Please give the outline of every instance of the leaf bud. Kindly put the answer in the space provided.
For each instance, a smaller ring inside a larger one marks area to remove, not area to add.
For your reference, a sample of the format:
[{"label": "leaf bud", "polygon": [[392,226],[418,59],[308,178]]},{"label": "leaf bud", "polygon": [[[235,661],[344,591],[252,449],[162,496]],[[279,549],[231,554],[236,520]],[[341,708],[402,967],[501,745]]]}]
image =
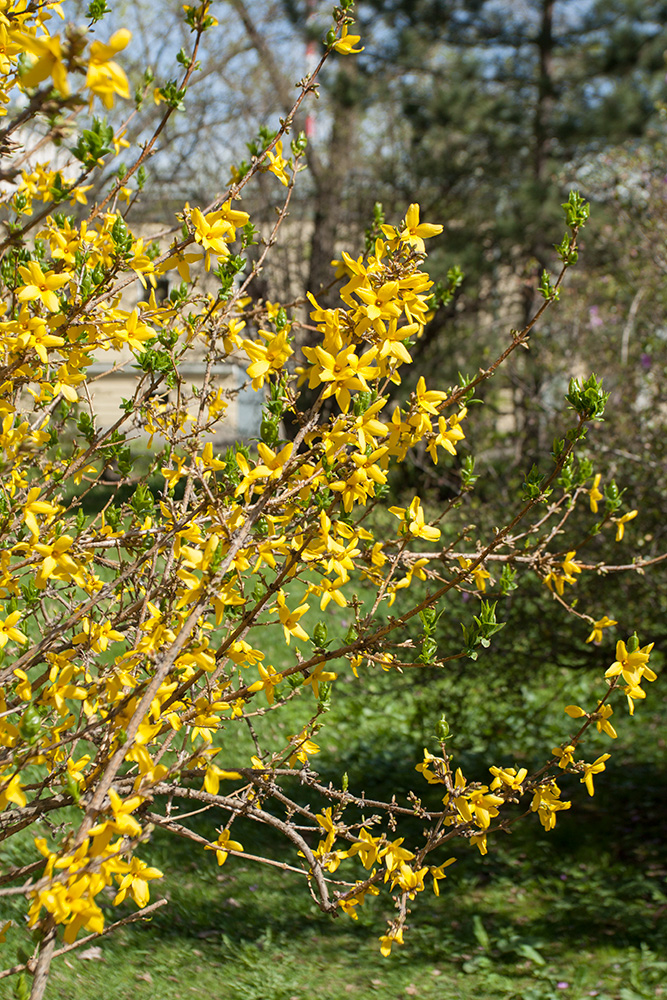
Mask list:
[{"label": "leaf bud", "polygon": [[264,418],[261,422],[260,432],[262,441],[269,446],[275,443],[278,437],[278,428],[275,422],[266,418]]},{"label": "leaf bud", "polygon": [[331,682],[326,682],[319,685],[318,712],[323,713],[330,711],[331,702],[332,686]]},{"label": "leaf bud", "polygon": [[20,735],[31,745],[35,743],[42,725],[42,721],[38,711],[34,705],[30,704],[22,717],[18,727]]},{"label": "leaf bud", "polygon": [[79,803],[81,792],[78,782],[75,779],[72,774],[68,772],[65,784],[68,792],[71,796],[75,804]]},{"label": "leaf bud", "polygon": [[450,734],[450,728],[445,716],[444,714],[436,724],[435,731],[436,738],[441,741],[447,739]]},{"label": "leaf bud", "polygon": [[326,623],[322,621],[318,621],[314,627],[313,634],[314,641],[317,646],[323,646],[327,639],[328,631]]}]

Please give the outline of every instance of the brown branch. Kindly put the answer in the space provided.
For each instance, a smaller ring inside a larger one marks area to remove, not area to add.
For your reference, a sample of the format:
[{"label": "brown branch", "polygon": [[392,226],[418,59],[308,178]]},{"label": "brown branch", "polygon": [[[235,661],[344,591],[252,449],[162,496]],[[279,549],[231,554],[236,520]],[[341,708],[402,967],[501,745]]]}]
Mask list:
[{"label": "brown branch", "polygon": [[45,931],[39,946],[37,962],[35,969],[30,996],[30,1000],[42,1000],[47,984],[57,936],[57,928],[53,918],[49,917],[46,922]]}]

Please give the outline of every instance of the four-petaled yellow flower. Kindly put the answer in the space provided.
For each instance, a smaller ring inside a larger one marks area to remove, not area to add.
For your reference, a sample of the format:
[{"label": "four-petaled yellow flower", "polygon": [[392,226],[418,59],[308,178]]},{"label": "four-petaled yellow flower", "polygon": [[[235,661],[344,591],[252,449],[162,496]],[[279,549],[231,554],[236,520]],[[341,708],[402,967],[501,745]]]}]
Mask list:
[{"label": "four-petaled yellow flower", "polygon": [[115,94],[123,98],[129,98],[130,94],[127,76],[119,64],[113,61],[113,57],[128,45],[132,36],[130,31],[126,29],[120,29],[114,33],[108,43],[97,41],[93,42],[90,47],[90,56],[86,80],[86,87],[91,90],[93,94],[98,96],[107,109],[113,108]]},{"label": "four-petaled yellow flower", "polygon": [[39,514],[46,516],[49,523],[58,511],[58,507],[46,501],[42,501],[38,500],[40,493],[39,487],[33,487],[29,491],[23,511],[23,520],[35,541],[39,536],[39,526],[36,515]]},{"label": "four-petaled yellow flower", "polygon": [[4,648],[9,640],[21,643],[26,643],[28,639],[16,626],[21,616],[18,610],[9,614],[5,620],[0,622],[0,649]]},{"label": "four-petaled yellow flower", "polygon": [[635,518],[639,511],[635,509],[628,512],[618,519],[614,519],[617,527],[615,539],[617,542],[623,540],[625,529],[625,524]]},{"label": "four-petaled yellow flower", "polygon": [[20,777],[18,774],[14,774],[9,780],[3,784],[0,777],[0,812],[3,811],[10,802],[20,807],[25,807],[27,800],[26,796],[21,786]]},{"label": "four-petaled yellow flower", "polygon": [[[124,836],[133,838],[141,835],[142,831],[141,825],[131,814],[145,801],[141,795],[135,795],[124,800],[123,801],[113,788],[108,792],[113,813],[113,820],[111,824],[116,832]],[[93,835],[93,829],[89,832]]]},{"label": "four-petaled yellow flower", "polygon": [[613,739],[617,738],[617,734],[609,719],[613,713],[612,706],[605,704],[599,704],[597,710],[589,715],[580,706],[574,705],[566,706],[565,711],[567,715],[574,719],[585,717],[595,721],[598,732],[603,732],[608,735]]},{"label": "four-petaled yellow flower", "polygon": [[617,733],[613,726],[609,721],[610,717],[613,713],[613,708],[607,704],[599,706],[597,710],[592,716],[595,721],[598,732],[603,732],[613,739],[617,738]]},{"label": "four-petaled yellow flower", "polygon": [[657,679],[657,675],[648,665],[649,656],[654,644],[653,642],[644,647],[639,648],[637,640],[633,637],[632,644],[635,648],[628,650],[624,641],[618,641],[616,649],[616,660],[606,672],[605,677],[609,679],[621,676],[626,683],[623,689],[627,697],[630,715],[634,714],[634,700],[646,698],[646,694],[641,685],[644,679],[652,682]]},{"label": "four-petaled yellow flower", "polygon": [[548,831],[554,828],[556,824],[556,813],[571,808],[571,801],[560,801],[561,791],[555,781],[551,780],[535,789],[530,810],[538,812],[538,816],[544,828]]},{"label": "four-petaled yellow flower", "polygon": [[248,687],[248,693],[254,693],[260,690],[264,690],[269,704],[274,704],[274,688],[283,681],[283,677],[282,673],[277,672],[272,665],[264,666],[261,662],[258,666],[261,679]]},{"label": "four-petaled yellow flower", "polygon": [[605,770],[606,762],[610,758],[610,754],[604,754],[599,757],[591,764],[584,764],[584,776],[580,779],[581,783],[585,783],[587,789],[590,796],[594,796],[594,791],[593,776]]},{"label": "four-petaled yellow flower", "polygon": [[333,45],[334,50],[344,55],[357,54],[363,51],[365,47],[357,48],[353,47],[359,43],[361,36],[349,34],[347,25],[343,25],[340,38]]},{"label": "four-petaled yellow flower", "polygon": [[490,786],[491,790],[496,790],[503,787],[522,793],[523,791],[523,783],[527,776],[528,772],[525,767],[518,770],[510,767],[504,769],[493,766],[489,768],[490,772],[494,777]]},{"label": "four-petaled yellow flower", "polygon": [[[473,577],[475,586],[479,592],[486,592],[486,580],[491,579],[491,574],[480,565],[478,565],[469,573]],[[473,560],[463,557],[459,557],[458,560],[460,565],[463,570],[468,570],[473,564]]]},{"label": "four-petaled yellow flower", "polygon": [[352,845],[348,851],[348,857],[352,857],[358,854],[363,865],[368,871],[375,864],[381,854],[381,842],[382,838],[374,838],[369,832],[362,828],[359,833],[359,840]]},{"label": "four-petaled yellow flower", "polygon": [[214,844],[206,845],[206,850],[215,850],[218,864],[220,867],[225,863],[231,851],[242,853],[244,849],[241,843],[231,839],[229,830],[223,830]]},{"label": "four-petaled yellow flower", "polygon": [[300,624],[299,620],[309,608],[309,604],[303,604],[292,611],[287,607],[285,595],[283,591],[279,591],[276,597],[277,603],[277,607],[272,609],[272,613],[278,613],[280,621],[283,627],[286,642],[289,646],[291,636],[295,636],[303,641],[307,641],[309,637]]},{"label": "four-petaled yellow flower", "polygon": [[23,44],[18,43],[15,35],[13,39],[7,30],[6,24],[0,24],[0,73],[4,76],[8,76],[12,70],[12,66],[16,63],[18,54],[23,51]]},{"label": "four-petaled yellow flower", "polygon": [[268,165],[266,169],[275,175],[284,186],[289,186],[289,177],[285,169],[291,165],[289,161],[284,159],[282,155],[283,145],[280,139],[276,144],[273,150],[268,151],[267,155]]},{"label": "four-petaled yellow flower", "polygon": [[383,935],[379,938],[381,945],[380,951],[383,957],[389,957],[393,943],[400,945],[404,944],[403,935],[403,927],[398,927],[400,928],[390,930],[388,934]]},{"label": "four-petaled yellow flower", "polygon": [[447,876],[444,870],[456,862],[456,858],[450,858],[439,866],[431,866],[429,870],[431,875],[433,878],[433,888],[435,896],[439,896],[440,892],[439,887],[439,880],[445,879]]},{"label": "four-petaled yellow flower", "polygon": [[456,455],[456,444],[465,438],[465,434],[460,425],[461,420],[465,418],[468,410],[464,406],[457,414],[453,414],[448,418],[441,415],[438,419],[438,430],[427,444],[427,449],[434,463],[438,464],[437,446],[441,446],[452,455]]},{"label": "four-petaled yellow flower", "polygon": [[605,615],[603,618],[593,623],[593,628],[586,641],[588,643],[592,642],[599,643],[603,640],[603,629],[615,626],[618,622]]},{"label": "four-petaled yellow flower", "polygon": [[20,48],[29,52],[37,58],[21,76],[21,81],[24,86],[31,88],[36,87],[50,75],[54,86],[64,98],[69,96],[70,90],[67,77],[67,72],[63,59],[62,49],[59,35],[49,36],[36,36],[26,33],[20,35]]},{"label": "four-petaled yellow flower", "polygon": [[409,206],[405,219],[405,226],[400,232],[400,239],[407,242],[419,252],[423,253],[425,249],[424,239],[433,237],[442,233],[443,229],[442,225],[437,224],[419,223],[420,209],[418,204],[414,203]]},{"label": "four-petaled yellow flower", "polygon": [[55,291],[61,288],[69,282],[72,276],[67,271],[57,274],[53,271],[48,271],[45,275],[38,263],[34,261],[29,261],[27,266],[19,265],[19,272],[25,283],[17,292],[17,298],[22,302],[38,300],[43,303],[49,311],[55,313],[60,311],[60,303]]},{"label": "four-petaled yellow flower", "polygon": [[415,496],[408,508],[402,508],[395,506],[389,507],[389,512],[403,520],[399,533],[416,538],[423,538],[428,541],[436,541],[440,536],[439,529],[426,525],[423,509],[419,497]]},{"label": "four-petaled yellow flower", "polygon": [[562,747],[554,747],[552,750],[553,755],[558,759],[558,766],[562,769],[566,769],[574,764],[574,755],[576,748],[573,744],[569,744]]},{"label": "four-petaled yellow flower", "polygon": [[581,573],[581,568],[574,558],[576,555],[576,550],[572,550],[567,553],[565,558],[560,565],[560,571],[551,571],[545,576],[544,581],[548,588],[553,591],[554,587],[557,593],[562,597],[564,590],[564,584],[567,583],[572,585],[576,583],[576,578],[575,574]]},{"label": "four-petaled yellow flower", "polygon": [[231,200],[227,200],[218,211],[209,213],[205,215],[197,207],[191,211],[190,219],[195,230],[195,241],[205,249],[205,266],[209,271],[211,252],[219,258],[225,258],[229,256],[228,244],[234,242],[236,238],[236,228],[245,225],[249,220],[248,213],[231,209]]},{"label": "four-petaled yellow flower", "polygon": [[434,414],[438,414],[438,405],[444,401],[447,397],[447,393],[437,390],[427,390],[423,376],[419,378],[415,391],[416,402],[418,409],[427,413]]},{"label": "four-petaled yellow flower", "polygon": [[265,379],[271,374],[280,372],[288,358],[294,353],[289,341],[287,329],[273,336],[261,330],[259,334],[264,336],[267,342],[244,340],[241,345],[252,362],[248,367],[247,372],[252,381],[253,389],[259,390],[263,387]]},{"label": "four-petaled yellow flower", "polygon": [[28,676],[25,671],[18,668],[13,671],[13,673],[18,679],[15,689],[16,694],[22,701],[30,701],[32,696],[32,688]]},{"label": "four-petaled yellow flower", "polygon": [[594,513],[598,513],[598,502],[603,499],[603,493],[600,491],[599,486],[601,479],[601,474],[597,473],[594,478],[592,486],[588,492],[589,496],[590,510]]},{"label": "four-petaled yellow flower", "polygon": [[113,901],[116,906],[123,901],[129,893],[136,904],[141,908],[145,907],[149,901],[149,895],[148,880],[163,878],[163,873],[156,868],[148,867],[145,862],[133,856],[129,863],[127,873],[117,876],[119,883],[119,889]]},{"label": "four-petaled yellow flower", "polygon": [[351,389],[359,389],[367,393],[370,389],[367,379],[373,379],[378,376],[379,370],[371,365],[377,355],[377,347],[372,347],[360,357],[356,353],[355,348],[352,344],[336,353],[331,353],[319,346],[312,348],[303,348],[302,353],[314,363],[309,372],[309,388],[315,388],[320,384],[327,385],[322,395],[325,399],[334,395],[342,411],[347,414],[351,401]]},{"label": "four-petaled yellow flower", "polygon": [[300,734],[287,737],[294,748],[294,752],[289,756],[289,766],[294,767],[297,761],[304,763],[308,763],[309,756],[320,753],[320,749],[319,745],[309,738],[304,729]]}]

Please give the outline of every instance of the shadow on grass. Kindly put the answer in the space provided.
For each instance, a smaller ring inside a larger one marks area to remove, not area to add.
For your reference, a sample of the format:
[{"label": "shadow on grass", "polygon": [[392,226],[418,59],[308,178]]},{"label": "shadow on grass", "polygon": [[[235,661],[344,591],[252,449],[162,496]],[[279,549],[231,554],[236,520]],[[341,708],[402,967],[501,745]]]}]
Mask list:
[{"label": "shadow on grass", "polygon": [[[101,993],[111,1000],[153,1000],[158,993],[165,1000],[207,995],[216,1000],[346,1000],[348,995],[395,1000],[417,995],[425,1000],[578,1000],[591,994],[605,1000],[638,1000],[661,995],[654,991],[667,972],[658,955],[666,944],[663,914],[667,906],[664,884],[667,854],[658,834],[666,815],[661,795],[664,775],[651,766],[637,764],[600,784],[593,800],[576,781],[565,792],[576,800],[572,811],[560,815],[556,830],[547,835],[533,816],[518,826],[515,834],[490,840],[488,857],[458,841],[457,860],[437,899],[429,890],[414,901],[404,948],[394,948],[389,961],[379,956],[378,939],[393,911],[389,899],[368,899],[356,923],[343,916],[333,919],[317,910],[303,878],[234,857],[218,868],[214,854],[156,831],[153,841],[141,847],[141,857],[165,871],[165,880],[152,885],[152,899],[166,894],[171,904],[158,912],[150,923],[123,927],[102,942],[100,961],[60,961],[47,1000],[86,1000]],[[234,823],[234,835],[251,852],[298,864],[294,849],[248,820]],[[224,817],[208,814],[190,819],[199,832],[209,837]],[[368,796],[383,789],[367,788]]]},{"label": "shadow on grass", "polygon": [[[437,900],[428,892],[414,903],[410,953],[420,947],[431,962],[448,961],[479,945],[472,920],[480,918],[494,950],[494,943],[509,937],[553,949],[577,943],[583,949],[609,945],[639,948],[644,942],[667,945],[664,916],[667,911],[667,846],[659,833],[666,828],[667,810],[663,797],[665,775],[649,765],[635,764],[607,777],[606,787],[601,780],[592,800],[575,778],[563,793],[574,800],[572,811],[560,814],[556,830],[546,834],[533,816],[518,824],[514,835],[491,838],[486,858],[460,841],[452,852],[458,860]],[[211,852],[200,851],[157,832],[144,857],[171,874],[165,882],[171,905],[158,913],[150,927],[132,932],[139,937],[184,938],[277,948],[287,941],[293,947],[317,935],[320,953],[334,955],[340,946],[363,948],[382,931],[384,918],[392,915],[388,901],[369,899],[356,923],[343,916],[335,920],[321,913],[309,895],[304,878],[232,857],[219,869]],[[293,848],[253,822],[240,820],[234,824],[234,834],[249,851],[299,865]],[[199,833],[209,836],[222,817],[208,816],[197,821]],[[397,773],[398,762],[394,760],[393,787],[408,776]],[[386,789],[366,789],[367,794],[381,796]]]}]

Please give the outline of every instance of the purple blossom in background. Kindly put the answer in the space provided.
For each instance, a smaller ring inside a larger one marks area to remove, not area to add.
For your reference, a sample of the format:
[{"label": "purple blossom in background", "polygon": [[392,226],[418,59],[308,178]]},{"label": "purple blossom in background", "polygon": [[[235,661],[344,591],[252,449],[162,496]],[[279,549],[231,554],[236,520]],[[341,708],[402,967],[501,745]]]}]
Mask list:
[{"label": "purple blossom in background", "polygon": [[589,310],[589,325],[590,329],[595,329],[600,327],[604,325],[603,319],[599,316],[599,306],[592,306]]},{"label": "purple blossom in background", "polygon": [[642,368],[647,371],[651,368],[652,364],[652,359],[650,355],[646,353],[642,353],[640,359],[640,363]]}]

